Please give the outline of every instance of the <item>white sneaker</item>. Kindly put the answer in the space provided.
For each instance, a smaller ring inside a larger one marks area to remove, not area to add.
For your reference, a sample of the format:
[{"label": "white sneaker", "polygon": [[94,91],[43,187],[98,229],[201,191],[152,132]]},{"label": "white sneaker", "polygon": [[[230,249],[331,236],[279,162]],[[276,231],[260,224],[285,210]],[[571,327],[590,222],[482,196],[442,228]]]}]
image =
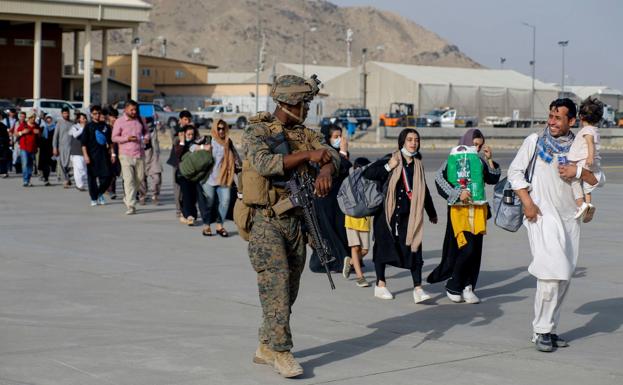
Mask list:
[{"label": "white sneaker", "polygon": [[375,283],[374,292],[374,296],[378,298],[383,299],[389,300],[394,299],[394,297],[392,293],[386,288],[388,287],[378,287]]},{"label": "white sneaker", "polygon": [[106,201],[103,195],[101,195],[98,197],[97,204],[102,205],[106,205]]},{"label": "white sneaker", "polygon": [[459,303],[463,301],[463,299],[462,295],[453,294],[447,291],[446,292],[447,296],[452,302]]},{"label": "white sneaker", "polygon": [[135,214],[136,211],[134,207],[132,206],[128,207],[128,208],[125,213],[127,215],[131,215]]},{"label": "white sneaker", "polygon": [[343,267],[342,274],[344,278],[348,279],[350,275],[351,269],[351,257],[347,257],[349,256],[345,257],[343,263]]},{"label": "white sneaker", "polygon": [[472,304],[476,304],[480,302],[480,300],[474,293],[471,285],[467,285],[463,291],[462,295],[466,303]]},{"label": "white sneaker", "polygon": [[97,206],[97,204],[98,204],[96,200],[91,200],[90,206],[93,207]]},{"label": "white sneaker", "polygon": [[588,203],[584,202],[583,201],[582,205],[577,208],[574,217],[574,219],[578,219],[580,218],[589,210],[590,206]]},{"label": "white sneaker", "polygon": [[414,288],[413,293],[414,303],[418,303],[431,299],[431,296],[425,291],[420,287],[416,288]]}]

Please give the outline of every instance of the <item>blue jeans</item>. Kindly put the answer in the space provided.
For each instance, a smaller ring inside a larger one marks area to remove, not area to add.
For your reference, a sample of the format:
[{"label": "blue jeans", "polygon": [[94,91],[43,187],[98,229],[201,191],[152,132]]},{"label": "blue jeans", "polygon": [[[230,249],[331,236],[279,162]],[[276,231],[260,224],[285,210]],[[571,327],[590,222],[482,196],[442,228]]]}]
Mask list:
[{"label": "blue jeans", "polygon": [[[223,224],[225,220],[229,206],[231,188],[226,186],[212,186],[206,182],[202,186],[206,199],[206,203],[209,220],[211,224],[216,218],[216,223]],[[216,205],[216,199],[218,196],[218,216],[215,215],[214,209]]]},{"label": "blue jeans", "polygon": [[27,185],[30,181],[33,171],[33,169],[35,154],[34,154],[21,149],[20,153],[22,168],[23,183]]}]

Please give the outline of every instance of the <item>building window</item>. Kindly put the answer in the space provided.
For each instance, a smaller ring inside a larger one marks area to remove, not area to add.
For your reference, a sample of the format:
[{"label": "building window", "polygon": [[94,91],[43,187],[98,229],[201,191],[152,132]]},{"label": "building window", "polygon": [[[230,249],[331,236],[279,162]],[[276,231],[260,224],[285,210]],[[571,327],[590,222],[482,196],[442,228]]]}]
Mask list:
[{"label": "building window", "polygon": [[[32,39],[14,39],[14,45],[17,46],[26,46],[30,47],[34,46],[34,40]],[[43,47],[52,48],[56,47],[56,41],[52,40],[42,40],[41,42],[41,46]]]},{"label": "building window", "polygon": [[109,69],[109,78],[115,78],[115,69]]},{"label": "building window", "polygon": [[175,77],[178,79],[184,78],[185,76],[185,75],[184,71],[180,70],[176,70],[175,73]]},{"label": "building window", "polygon": [[151,70],[148,68],[143,68],[142,71],[142,76],[145,77],[150,77],[151,75]]}]

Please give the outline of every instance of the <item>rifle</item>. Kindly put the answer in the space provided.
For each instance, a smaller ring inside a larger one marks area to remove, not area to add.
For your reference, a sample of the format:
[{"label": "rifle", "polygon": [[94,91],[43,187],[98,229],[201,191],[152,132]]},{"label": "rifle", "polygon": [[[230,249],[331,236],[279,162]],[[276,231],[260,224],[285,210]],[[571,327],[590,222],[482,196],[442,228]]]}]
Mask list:
[{"label": "rifle", "polygon": [[321,263],[324,267],[332,290],[334,290],[335,286],[329,270],[328,264],[335,261],[335,257],[331,256],[326,240],[322,237],[316,214],[314,192],[314,185],[313,180],[307,173],[301,174],[295,172],[293,176],[286,183],[286,188],[290,194],[289,198],[294,207],[300,207],[303,212],[304,222],[307,228],[309,235],[312,239],[313,247],[317,254]]}]

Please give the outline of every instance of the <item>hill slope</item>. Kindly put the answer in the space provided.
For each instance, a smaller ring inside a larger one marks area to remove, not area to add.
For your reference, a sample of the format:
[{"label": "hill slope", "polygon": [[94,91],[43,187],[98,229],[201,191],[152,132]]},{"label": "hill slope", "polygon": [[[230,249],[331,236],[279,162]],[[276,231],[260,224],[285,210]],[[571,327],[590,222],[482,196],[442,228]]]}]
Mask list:
[{"label": "hill slope", "polygon": [[[459,51],[457,47],[444,40],[434,33],[399,15],[369,7],[348,7],[342,8],[323,0],[282,0],[278,1],[260,0],[260,10],[256,0],[149,0],[154,5],[150,22],[141,26],[139,32],[143,42],[140,50],[141,54],[160,55],[161,42],[157,37],[162,36],[167,39],[167,57],[188,60],[196,60],[219,66],[219,71],[251,71],[255,68],[258,39],[258,14],[261,21],[266,43],[266,65],[270,66],[272,62],[302,62],[303,52],[303,31],[316,26],[316,31],[306,33],[305,55],[307,63],[316,63],[322,65],[346,65],[346,29],[351,28],[354,32],[352,48],[352,65],[360,64],[362,48],[367,47],[369,60],[419,64],[476,68],[481,66]],[[131,32],[126,30],[110,31],[110,53],[127,53],[130,49]],[[94,57],[99,59],[101,38],[94,36]],[[71,63],[71,52],[66,52],[66,62]],[[194,48],[199,48],[199,54],[193,54]],[[71,33],[64,38],[71,42]]]}]

